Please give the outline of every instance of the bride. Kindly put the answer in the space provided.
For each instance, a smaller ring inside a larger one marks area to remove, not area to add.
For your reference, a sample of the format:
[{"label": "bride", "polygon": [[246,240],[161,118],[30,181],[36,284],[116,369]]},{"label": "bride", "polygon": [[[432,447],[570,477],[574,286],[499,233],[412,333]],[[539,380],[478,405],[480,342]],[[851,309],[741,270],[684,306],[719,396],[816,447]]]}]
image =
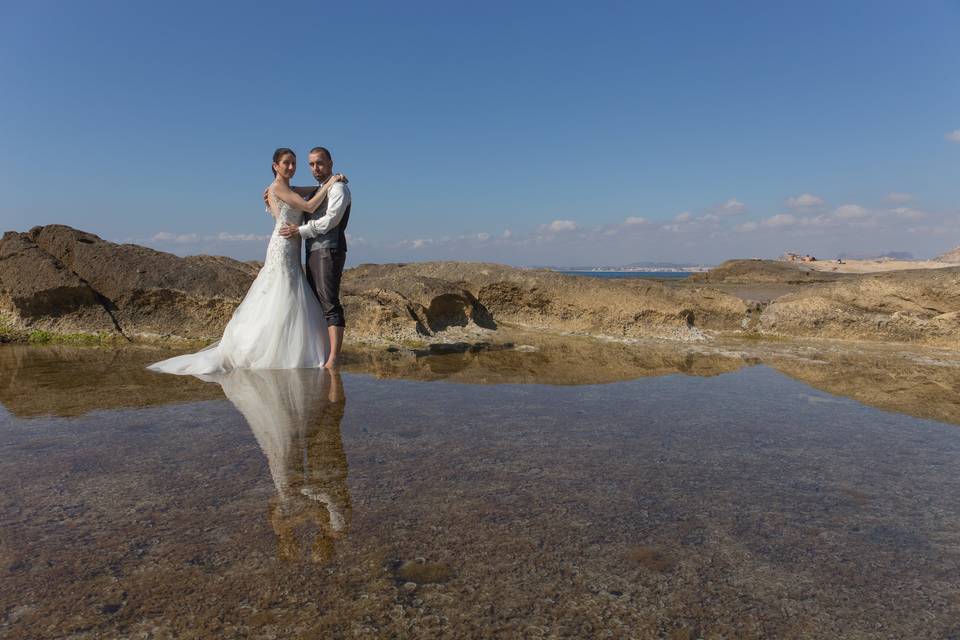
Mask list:
[{"label": "bride", "polygon": [[148,368],[155,371],[176,374],[207,374],[236,369],[282,369],[323,367],[328,351],[328,334],[323,313],[318,300],[308,284],[301,265],[301,241],[299,236],[288,240],[277,233],[284,223],[300,224],[303,212],[313,213],[323,202],[331,185],[346,179],[340,174],[335,175],[307,201],[290,189],[290,181],[296,170],[296,155],[290,148],[279,148],[273,155],[272,168],[275,178],[269,189],[270,211],[277,222],[269,242],[263,267],[225,328],[221,340],[198,352],[175,357],[152,364]]}]

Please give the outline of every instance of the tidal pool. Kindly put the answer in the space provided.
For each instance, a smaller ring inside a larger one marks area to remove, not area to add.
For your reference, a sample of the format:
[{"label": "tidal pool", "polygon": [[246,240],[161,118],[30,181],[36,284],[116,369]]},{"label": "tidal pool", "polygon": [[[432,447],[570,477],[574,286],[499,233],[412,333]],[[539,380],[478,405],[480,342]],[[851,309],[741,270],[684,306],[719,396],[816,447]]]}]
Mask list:
[{"label": "tidal pool", "polygon": [[0,346],[0,636],[7,638],[337,638],[341,637],[788,638],[959,638],[960,629],[960,438],[957,363],[897,355],[861,357],[801,351],[749,355],[737,350],[680,353],[673,347],[582,346],[568,339],[561,344],[442,355],[354,354],[342,376],[314,370],[239,372],[205,381],[142,371],[158,352]]}]

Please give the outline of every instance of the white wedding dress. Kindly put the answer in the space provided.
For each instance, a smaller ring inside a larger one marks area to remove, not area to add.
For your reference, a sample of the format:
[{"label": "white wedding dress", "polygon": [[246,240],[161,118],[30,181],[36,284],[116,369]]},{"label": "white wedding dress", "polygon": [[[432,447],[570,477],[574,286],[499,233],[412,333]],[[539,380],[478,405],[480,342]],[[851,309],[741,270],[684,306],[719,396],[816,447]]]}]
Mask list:
[{"label": "white wedding dress", "polygon": [[299,236],[291,240],[280,236],[278,232],[282,223],[301,224],[302,212],[273,196],[278,206],[279,215],[267,249],[264,265],[225,328],[221,340],[198,352],[175,357],[152,364],[147,368],[159,372],[187,375],[209,374],[236,369],[286,369],[323,367],[328,349],[328,335],[325,319],[318,300],[308,284],[301,262],[301,241]]}]

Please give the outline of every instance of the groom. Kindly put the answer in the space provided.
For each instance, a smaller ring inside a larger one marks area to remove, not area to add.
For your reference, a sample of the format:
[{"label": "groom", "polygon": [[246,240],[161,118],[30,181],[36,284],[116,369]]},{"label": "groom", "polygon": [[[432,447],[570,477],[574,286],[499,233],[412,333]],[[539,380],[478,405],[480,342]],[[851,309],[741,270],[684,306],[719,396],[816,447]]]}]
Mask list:
[{"label": "groom", "polygon": [[[338,182],[331,186],[325,202],[312,214],[306,216],[303,225],[284,224],[278,233],[287,239],[298,235],[305,239],[307,252],[306,271],[308,282],[318,297],[325,316],[329,334],[330,354],[325,364],[326,368],[334,368],[338,365],[345,327],[344,311],[339,299],[340,286],[347,252],[346,229],[351,211],[351,193],[345,182]],[[314,188],[300,186],[293,189],[308,200],[333,174],[333,162],[331,153],[325,147],[314,147],[310,152],[308,158],[310,169],[319,186]]]}]

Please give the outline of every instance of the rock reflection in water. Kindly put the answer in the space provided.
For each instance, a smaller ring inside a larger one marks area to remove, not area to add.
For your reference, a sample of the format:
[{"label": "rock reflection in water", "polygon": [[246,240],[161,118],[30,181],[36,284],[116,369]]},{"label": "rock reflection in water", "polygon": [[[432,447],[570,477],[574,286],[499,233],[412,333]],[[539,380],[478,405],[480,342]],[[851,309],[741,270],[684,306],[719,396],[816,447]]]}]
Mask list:
[{"label": "rock reflection in water", "polygon": [[345,396],[339,374],[320,369],[238,371],[226,375],[204,378],[220,384],[226,396],[244,416],[266,457],[277,494],[270,502],[270,521],[277,537],[278,557],[287,560],[297,560],[307,555],[313,562],[326,562],[332,555],[335,541],[348,531],[351,515],[351,505],[347,482],[347,462],[340,431],[345,405]]},{"label": "rock reflection in water", "polygon": [[729,354],[695,345],[658,341],[630,344],[573,336],[538,335],[517,335],[518,340],[507,348],[502,345],[459,353],[433,354],[410,352],[361,351],[348,354],[346,370],[355,373],[371,374],[381,378],[400,378],[420,380],[439,380],[475,384],[533,384],[578,385],[610,383],[648,377],[676,374],[707,377],[735,371],[759,361],[739,353]]},{"label": "rock reflection in water", "polygon": [[162,376],[146,370],[146,365],[157,360],[159,352],[155,349],[135,348],[112,349],[58,345],[48,346],[2,345],[0,349],[0,403],[18,417],[56,416],[78,416],[96,410],[125,408],[219,399],[223,397],[218,387],[189,376]]},{"label": "rock reflection in water", "polygon": [[763,358],[763,362],[789,376],[828,393],[853,399],[866,405],[919,417],[960,425],[960,365],[955,354],[949,357],[925,358],[918,354],[887,352],[859,353],[818,351],[803,359],[772,355]]},{"label": "rock reflection in water", "polygon": [[[355,349],[346,354],[346,371],[380,378],[483,384],[524,384],[585,385],[617,382],[675,374],[707,378],[764,363],[794,378],[831,394],[848,397],[870,406],[960,425],[960,356],[955,353],[917,348],[905,353],[895,346],[829,343],[732,341],[689,344],[649,341],[632,345],[578,337],[518,334],[513,344],[486,345],[452,353]],[[72,347],[1,346],[0,351],[0,402],[18,418],[48,415],[75,416],[96,410],[146,406],[222,398],[220,387],[188,376],[171,376],[145,371],[143,366],[171,354],[153,349],[110,350]]]}]

